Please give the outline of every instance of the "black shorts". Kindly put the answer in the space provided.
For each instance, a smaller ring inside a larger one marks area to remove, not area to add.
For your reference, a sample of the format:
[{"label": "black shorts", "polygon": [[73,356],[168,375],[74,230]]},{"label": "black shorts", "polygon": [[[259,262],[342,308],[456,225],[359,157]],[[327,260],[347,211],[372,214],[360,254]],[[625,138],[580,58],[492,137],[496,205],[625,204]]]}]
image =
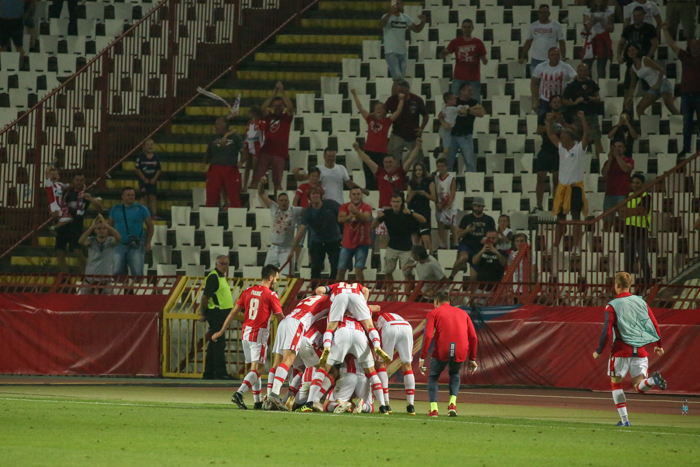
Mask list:
[{"label": "black shorts", "polygon": [[79,239],[83,231],[82,218],[78,219],[73,219],[73,221],[61,227],[56,229],[56,237],[55,250],[60,251],[65,251],[66,247],[70,247],[70,252],[82,248],[79,243]]},{"label": "black shorts", "polygon": [[0,17],[0,47],[9,48],[11,40],[15,47],[23,47],[23,41],[24,23],[22,18],[5,19]]},{"label": "black shorts", "polygon": [[[583,207],[583,192],[581,188],[574,186],[573,188],[572,186],[571,205],[570,213],[573,220],[579,220],[580,218]],[[561,220],[565,220],[567,216],[562,213],[563,208],[556,217]]]},{"label": "black shorts", "polygon": [[426,218],[426,222],[421,224],[417,221],[415,222],[413,227],[412,232],[418,234],[422,236],[425,235],[431,235],[432,224],[432,220],[431,211],[424,212],[417,210],[414,211]]},{"label": "black shorts", "polygon": [[139,181],[139,185],[141,194],[146,195],[154,195],[154,197],[157,193],[157,184],[146,184],[141,181]]},{"label": "black shorts", "polygon": [[559,154],[557,153],[540,150],[537,155],[533,162],[533,172],[558,172],[559,168]]}]

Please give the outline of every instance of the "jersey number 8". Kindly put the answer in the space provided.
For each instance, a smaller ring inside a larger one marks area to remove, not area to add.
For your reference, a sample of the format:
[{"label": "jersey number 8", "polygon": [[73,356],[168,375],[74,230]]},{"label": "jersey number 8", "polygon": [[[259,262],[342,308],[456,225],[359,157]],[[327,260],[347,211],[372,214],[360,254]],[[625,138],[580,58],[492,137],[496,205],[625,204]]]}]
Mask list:
[{"label": "jersey number 8", "polygon": [[253,321],[256,317],[258,312],[259,304],[259,299],[257,298],[252,298],[249,303],[248,314],[248,318]]}]

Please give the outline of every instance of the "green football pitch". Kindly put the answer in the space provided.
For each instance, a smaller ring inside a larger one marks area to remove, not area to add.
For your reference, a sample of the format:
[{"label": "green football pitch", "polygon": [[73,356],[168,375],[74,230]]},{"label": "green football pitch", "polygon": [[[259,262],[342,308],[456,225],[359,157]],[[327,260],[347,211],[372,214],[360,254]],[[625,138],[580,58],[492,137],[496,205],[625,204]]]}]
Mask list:
[{"label": "green football pitch", "polygon": [[[691,416],[682,417],[677,399],[667,400],[668,409],[635,413],[633,399],[629,404],[632,428],[616,428],[617,414],[605,395],[577,392],[568,398],[610,404],[607,411],[600,404],[588,409],[544,394],[540,405],[519,404],[517,391],[501,395],[503,404],[479,403],[478,393],[461,395],[458,406],[460,417],[447,418],[445,401],[440,403],[441,416],[435,420],[426,418],[428,402],[416,402],[417,417],[401,413],[405,403],[397,398],[401,391],[394,391],[393,415],[307,414],[237,410],[230,402],[231,387],[189,385],[185,387],[156,384],[148,386],[110,385],[10,385],[0,385],[0,465],[14,466],[45,465],[304,465],[308,466],[331,465],[480,465],[496,466],[587,465],[636,466],[685,465],[700,464],[700,419],[692,413],[699,404],[691,400]],[[641,400],[635,404],[640,409],[645,403]],[[448,395],[441,393],[442,402]]]}]

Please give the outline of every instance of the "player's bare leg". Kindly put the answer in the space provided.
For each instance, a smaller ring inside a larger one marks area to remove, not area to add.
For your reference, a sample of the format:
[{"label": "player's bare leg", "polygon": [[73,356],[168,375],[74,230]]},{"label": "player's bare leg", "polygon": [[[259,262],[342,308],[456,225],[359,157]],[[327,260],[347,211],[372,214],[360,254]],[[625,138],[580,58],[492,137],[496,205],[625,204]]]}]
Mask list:
[{"label": "player's bare leg", "polygon": [[280,410],[286,411],[288,409],[282,401],[279,394],[288,374],[290,368],[293,364],[297,354],[293,350],[285,349],[283,351],[283,355],[275,354],[275,364],[276,370],[273,379],[272,387],[268,399],[273,406]]}]

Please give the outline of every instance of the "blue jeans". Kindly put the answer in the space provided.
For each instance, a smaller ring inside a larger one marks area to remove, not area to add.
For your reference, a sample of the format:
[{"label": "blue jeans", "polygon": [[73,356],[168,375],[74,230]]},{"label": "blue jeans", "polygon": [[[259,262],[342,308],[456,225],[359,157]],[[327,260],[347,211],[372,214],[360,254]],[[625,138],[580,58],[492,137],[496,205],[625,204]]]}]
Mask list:
[{"label": "blue jeans", "polygon": [[445,367],[448,367],[448,372],[450,380],[450,396],[457,396],[460,385],[460,370],[464,362],[444,361],[438,360],[433,357],[431,359],[428,382],[427,384],[430,402],[438,402],[438,380]]},{"label": "blue jeans", "polygon": [[[367,259],[369,250],[369,245],[359,245],[354,249],[350,249],[342,247],[340,252],[338,269],[347,271],[353,269],[353,256],[355,260],[354,269],[365,269]],[[346,228],[350,228],[348,225]]]},{"label": "blue jeans", "polygon": [[128,268],[128,274],[134,276],[142,276],[144,271],[145,246],[142,242],[140,248],[136,249],[130,248],[130,246],[121,244],[115,247],[114,254],[113,275],[127,275],[127,266]]},{"label": "blue jeans", "polygon": [[681,98],[681,112],[683,116],[683,146],[682,151],[687,152],[691,152],[693,121],[694,116],[697,115],[696,121],[700,124],[700,93],[693,93],[683,92]]},{"label": "blue jeans", "polygon": [[452,143],[448,157],[447,164],[450,171],[457,171],[456,162],[456,158],[457,152],[461,150],[462,156],[465,163],[465,172],[476,172],[476,156],[474,152],[473,139],[473,135],[459,136],[452,135]]},{"label": "blue jeans", "polygon": [[481,103],[481,95],[480,88],[481,90],[481,85],[479,81],[467,81],[463,80],[453,79],[451,86],[451,93],[455,95],[455,96],[459,96],[461,87],[465,84],[470,84],[472,87],[472,98]]},{"label": "blue jeans", "polygon": [[388,66],[389,72],[390,77],[394,80],[400,80],[405,78],[407,65],[407,58],[405,54],[388,53],[384,55]]}]

